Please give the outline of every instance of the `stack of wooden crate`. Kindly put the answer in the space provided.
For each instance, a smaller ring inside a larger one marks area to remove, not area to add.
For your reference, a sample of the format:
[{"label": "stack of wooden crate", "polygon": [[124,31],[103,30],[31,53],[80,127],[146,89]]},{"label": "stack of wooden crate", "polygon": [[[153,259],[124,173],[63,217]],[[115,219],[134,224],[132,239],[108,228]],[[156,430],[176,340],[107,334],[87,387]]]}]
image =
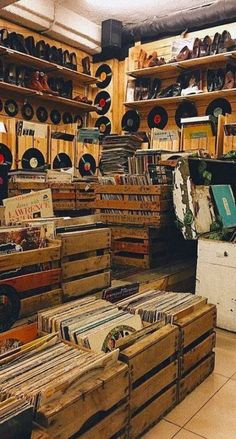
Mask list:
[{"label": "stack of wooden crate", "polygon": [[94,211],[94,202],[96,197],[95,192],[95,185],[94,183],[86,182],[78,182],[80,183],[76,183],[76,202],[75,209],[79,211],[83,210],[87,212],[87,214],[92,214]]},{"label": "stack of wooden crate", "polygon": [[58,211],[75,210],[76,204],[76,189],[75,184],[71,183],[57,183],[53,182],[55,183],[49,183],[47,187],[51,188],[52,194],[53,207],[54,211]]},{"label": "stack of wooden crate", "polygon": [[114,264],[138,266],[144,268],[151,268],[166,263],[168,256],[168,240],[169,236],[168,229],[173,221],[173,206],[172,201],[171,186],[167,185],[151,186],[153,185],[109,185],[96,185],[96,202],[95,200],[96,213],[99,213],[102,221],[108,224],[112,231],[112,260]]},{"label": "stack of wooden crate", "polygon": [[81,296],[92,292],[101,290],[109,286],[111,281],[110,270],[110,264],[111,230],[107,228],[96,228],[88,230],[82,230],[64,233],[57,235],[61,240],[62,250],[61,248],[62,284],[63,295],[65,300]]},{"label": "stack of wooden crate", "polygon": [[167,325],[160,328],[160,324],[158,323],[144,329],[139,332],[139,337],[135,334],[125,338],[118,344],[120,351],[120,360],[124,362],[129,366],[130,380],[130,421],[129,438],[132,439],[139,437],[177,404],[178,393],[177,389],[178,369],[178,362],[177,358],[179,343],[179,329],[175,326]]},{"label": "stack of wooden crate", "polygon": [[213,351],[215,344],[216,309],[216,306],[207,303],[207,299],[203,299],[200,307],[186,312],[186,315],[179,315],[174,323],[179,328],[180,334],[179,359],[179,391],[178,400],[181,401],[210,374],[211,374],[214,368],[215,360],[215,355]]},{"label": "stack of wooden crate", "polygon": [[95,207],[100,214],[103,221],[110,224],[122,224],[145,225],[149,225],[157,227],[165,226],[171,221],[173,209],[171,190],[171,186],[167,185],[123,185],[104,184],[100,185],[96,185],[96,196]]}]

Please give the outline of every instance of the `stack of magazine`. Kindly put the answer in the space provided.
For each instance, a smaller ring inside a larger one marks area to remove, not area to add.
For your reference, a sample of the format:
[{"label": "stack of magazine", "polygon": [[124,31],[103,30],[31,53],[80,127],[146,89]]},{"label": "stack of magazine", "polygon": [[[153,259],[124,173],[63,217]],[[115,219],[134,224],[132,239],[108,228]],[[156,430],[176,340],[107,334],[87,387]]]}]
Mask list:
[{"label": "stack of magazine", "polygon": [[63,339],[77,344],[80,347],[91,349],[96,352],[109,352],[116,348],[116,344],[117,340],[130,334],[142,328],[142,323],[139,315],[133,315],[120,309],[106,301],[98,299],[94,296],[90,296],[85,298],[74,301],[68,304],[65,304],[52,309],[39,312],[38,317],[38,323],[39,329],[48,332],[53,332],[58,331]]},{"label": "stack of magazine", "polygon": [[165,292],[158,290],[150,290],[145,292],[136,294],[128,298],[118,302],[117,305],[121,310],[127,311],[135,315],[137,314],[141,316],[142,321],[152,323],[160,321],[164,321],[166,323],[173,323],[174,317],[177,313],[202,301],[202,297],[187,293]]},{"label": "stack of magazine", "polygon": [[128,173],[128,162],[129,158],[134,156],[136,149],[140,148],[142,142],[141,138],[134,135],[124,135],[120,136],[116,135],[110,135],[105,137],[102,143],[102,156],[100,166],[101,171],[103,175],[116,174]]},{"label": "stack of magazine", "polygon": [[0,403],[10,397],[17,398],[26,398],[28,402],[32,405],[35,412],[43,405],[56,398],[60,399],[64,392],[68,390],[72,385],[76,385],[87,379],[89,373],[99,367],[104,367],[112,364],[117,361],[118,355],[118,350],[112,353],[107,355],[103,353],[96,353],[79,349],[60,340],[56,334],[50,334],[36,340],[13,351],[0,355]]}]

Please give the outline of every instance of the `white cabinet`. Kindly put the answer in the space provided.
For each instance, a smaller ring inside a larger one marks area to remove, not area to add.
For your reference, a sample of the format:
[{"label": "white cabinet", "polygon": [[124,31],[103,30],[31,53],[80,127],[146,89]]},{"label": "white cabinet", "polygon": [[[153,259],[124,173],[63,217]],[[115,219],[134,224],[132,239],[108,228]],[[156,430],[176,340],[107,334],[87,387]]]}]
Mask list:
[{"label": "white cabinet", "polygon": [[217,305],[217,326],[221,328],[236,332],[236,244],[234,243],[220,241],[200,238],[198,242],[198,256],[196,282],[196,294],[204,296],[208,298],[209,302]]}]

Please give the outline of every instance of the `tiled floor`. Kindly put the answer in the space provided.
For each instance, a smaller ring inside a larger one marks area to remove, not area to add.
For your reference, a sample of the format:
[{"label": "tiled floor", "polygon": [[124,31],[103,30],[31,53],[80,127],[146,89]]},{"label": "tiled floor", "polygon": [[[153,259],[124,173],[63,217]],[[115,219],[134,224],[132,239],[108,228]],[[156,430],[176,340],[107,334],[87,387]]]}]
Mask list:
[{"label": "tiled floor", "polygon": [[221,330],[217,330],[216,363],[214,373],[210,376],[181,403],[158,424],[146,434],[143,437],[143,439],[197,439],[201,438],[206,439],[236,439],[236,334]]}]

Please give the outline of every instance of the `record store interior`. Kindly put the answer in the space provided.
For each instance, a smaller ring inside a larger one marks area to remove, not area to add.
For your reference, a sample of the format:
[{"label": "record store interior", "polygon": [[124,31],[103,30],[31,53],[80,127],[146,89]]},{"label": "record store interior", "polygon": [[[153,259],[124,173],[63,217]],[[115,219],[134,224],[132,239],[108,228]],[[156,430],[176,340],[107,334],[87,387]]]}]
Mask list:
[{"label": "record store interior", "polygon": [[0,0],[0,439],[236,439],[236,0],[184,0],[171,2],[157,0]]}]

